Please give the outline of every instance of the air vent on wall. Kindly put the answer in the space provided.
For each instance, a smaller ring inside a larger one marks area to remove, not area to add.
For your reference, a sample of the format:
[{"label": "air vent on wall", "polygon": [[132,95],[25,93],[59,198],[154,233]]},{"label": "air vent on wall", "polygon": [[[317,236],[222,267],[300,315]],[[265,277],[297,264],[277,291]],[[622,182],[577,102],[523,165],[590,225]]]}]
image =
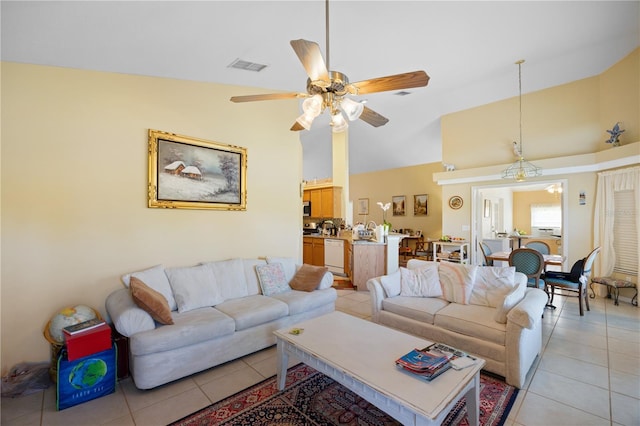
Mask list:
[{"label": "air vent on wall", "polygon": [[267,67],[267,65],[242,60],[238,58],[229,65],[228,67],[245,70],[258,72]]}]

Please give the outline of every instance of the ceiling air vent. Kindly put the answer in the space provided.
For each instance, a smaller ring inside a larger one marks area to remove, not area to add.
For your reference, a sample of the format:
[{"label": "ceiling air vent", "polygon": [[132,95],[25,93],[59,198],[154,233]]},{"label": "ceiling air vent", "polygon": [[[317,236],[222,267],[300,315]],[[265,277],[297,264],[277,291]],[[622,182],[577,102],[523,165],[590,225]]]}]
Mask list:
[{"label": "ceiling air vent", "polygon": [[395,95],[401,96],[405,96],[411,94],[411,92],[405,91],[398,91],[400,92],[396,92]]},{"label": "ceiling air vent", "polygon": [[267,65],[242,60],[238,58],[229,65],[228,67],[245,70],[250,71],[258,72],[267,67]]}]

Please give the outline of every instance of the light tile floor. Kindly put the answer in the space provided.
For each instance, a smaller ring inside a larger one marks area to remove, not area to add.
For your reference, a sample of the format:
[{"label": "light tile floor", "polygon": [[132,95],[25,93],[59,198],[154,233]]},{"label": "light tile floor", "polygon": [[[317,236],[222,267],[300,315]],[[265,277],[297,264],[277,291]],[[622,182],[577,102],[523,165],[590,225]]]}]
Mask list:
[{"label": "light tile floor", "polygon": [[[529,374],[526,385],[520,392],[507,421],[506,425],[640,425],[640,310],[624,301],[616,307],[610,299],[599,298],[591,300],[591,311],[580,318],[576,298],[556,297],[557,311],[545,310],[543,321],[543,350]],[[61,411],[55,411],[55,387],[23,398],[1,398],[1,425],[164,425],[272,376],[276,373],[275,346],[170,384],[148,391],[137,390],[130,379],[121,380],[114,394]],[[336,309],[366,319],[370,318],[369,293],[340,289]]]}]

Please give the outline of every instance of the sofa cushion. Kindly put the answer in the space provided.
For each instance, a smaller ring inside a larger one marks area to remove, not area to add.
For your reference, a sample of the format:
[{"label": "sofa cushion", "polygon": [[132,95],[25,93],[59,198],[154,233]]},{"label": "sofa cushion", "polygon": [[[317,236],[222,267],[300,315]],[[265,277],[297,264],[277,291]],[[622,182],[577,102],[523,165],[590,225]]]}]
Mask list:
[{"label": "sofa cushion", "polygon": [[441,298],[421,298],[401,296],[383,299],[382,304],[383,310],[397,314],[418,321],[433,324],[436,313],[448,305],[449,302]]},{"label": "sofa cushion", "polygon": [[439,279],[438,270],[438,264],[430,265],[417,269],[408,269],[400,266],[401,278],[400,282],[401,286],[400,295],[412,297],[438,297],[442,296],[442,290]]},{"label": "sofa cushion", "polygon": [[394,272],[388,275],[381,276],[380,279],[381,284],[386,293],[386,297],[394,297],[400,295],[401,289],[401,273],[400,268]]},{"label": "sofa cushion", "polygon": [[316,290],[312,292],[300,291],[294,290],[278,294],[271,296],[272,298],[280,300],[288,305],[288,311],[290,316],[310,311],[319,307],[329,304],[335,304],[337,293],[335,289],[329,288],[330,289]]},{"label": "sofa cushion", "polygon": [[429,261],[418,259],[410,259],[407,263],[407,268],[410,269],[419,269],[430,266],[431,265],[438,265],[439,263],[440,262],[433,261]]},{"label": "sofa cushion", "polygon": [[515,285],[515,267],[496,267],[484,266],[478,268],[476,272],[475,281],[473,285],[469,303],[471,304],[495,307],[501,305],[505,295],[512,290]]},{"label": "sofa cushion", "polygon": [[474,265],[467,265],[444,261],[439,263],[438,269],[440,281],[444,298],[448,301],[463,304],[469,304],[469,302],[478,267]]},{"label": "sofa cushion", "polygon": [[455,303],[451,303],[439,311],[435,315],[434,325],[450,331],[500,345],[504,347],[506,340],[506,325],[496,322],[493,317],[495,313],[495,308],[475,305],[464,305]]},{"label": "sofa cushion", "polygon": [[173,321],[168,303],[165,297],[161,294],[148,286],[136,277],[130,277],[130,289],[132,298],[136,305],[150,314],[154,320],[162,324],[173,324]]},{"label": "sofa cushion", "polygon": [[130,352],[136,356],[156,353],[184,347],[234,333],[235,329],[235,323],[232,319],[215,308],[207,307],[189,311],[184,313],[173,312],[174,324],[169,326],[158,326],[153,330],[137,333],[130,337]]},{"label": "sofa cushion", "polygon": [[511,309],[517,305],[524,297],[527,288],[526,283],[520,282],[509,292],[503,296],[502,301],[496,308],[494,316],[494,320],[500,323],[505,324],[507,323],[507,315]]},{"label": "sofa cushion", "polygon": [[210,306],[214,306],[223,301],[219,287],[216,282],[215,278],[209,267],[205,265],[199,265],[197,266],[178,268],[168,268],[165,270],[171,286],[180,313],[195,309]]},{"label": "sofa cushion", "polygon": [[272,321],[287,316],[289,312],[287,304],[279,300],[261,295],[254,295],[241,298],[229,300],[217,305],[216,308],[230,317],[235,321],[235,330],[238,331],[246,329]]},{"label": "sofa cushion", "polygon": [[266,264],[266,260],[262,259],[243,259],[243,267],[244,269],[247,288],[247,295],[255,295],[260,294],[261,291],[256,270],[256,266]]},{"label": "sofa cushion", "polygon": [[247,296],[248,292],[243,260],[238,258],[219,261],[202,263],[210,268],[213,274],[223,300],[227,300]]},{"label": "sofa cushion", "polygon": [[328,268],[313,265],[303,264],[297,271],[289,283],[289,287],[294,290],[305,291],[310,292],[314,290],[318,287]]},{"label": "sofa cushion", "polygon": [[288,257],[273,257],[267,256],[266,258],[267,264],[279,263],[282,265],[285,275],[287,283],[291,281],[295,274],[297,270],[296,258]]},{"label": "sofa cushion", "polygon": [[279,263],[273,263],[269,264],[256,266],[256,270],[263,296],[269,296],[289,291],[292,290],[291,289],[285,276],[283,265]]},{"label": "sofa cushion", "polygon": [[127,274],[126,274],[121,277],[123,282],[127,288],[130,286],[130,278],[134,276],[156,291],[160,293],[166,298],[170,308],[173,311],[177,309],[177,305],[173,295],[169,281],[166,275],[163,265],[157,265],[148,269]]}]

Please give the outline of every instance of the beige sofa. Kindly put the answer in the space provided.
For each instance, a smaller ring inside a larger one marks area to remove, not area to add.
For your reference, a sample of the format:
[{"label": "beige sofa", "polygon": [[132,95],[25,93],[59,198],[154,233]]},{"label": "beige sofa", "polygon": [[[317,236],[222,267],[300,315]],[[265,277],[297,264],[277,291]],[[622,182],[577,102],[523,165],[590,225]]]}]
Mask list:
[{"label": "beige sofa", "polygon": [[[140,389],[149,389],[249,354],[275,344],[274,331],[314,317],[334,311],[337,293],[333,286],[333,275],[324,268],[296,264],[293,258],[268,258],[264,259],[230,259],[181,268],[165,268],[161,265],[122,276],[125,287],[112,292],[106,299],[106,311],[118,332],[129,338],[129,365],[135,385]],[[301,272],[317,269],[305,275]]]},{"label": "beige sofa", "polygon": [[[520,388],[524,385],[527,373],[541,350],[541,318],[548,298],[542,290],[526,287],[526,277],[512,268],[501,268],[461,265],[445,262],[440,263],[411,259],[406,268],[402,268],[393,274],[370,279],[367,283],[372,303],[372,321],[434,341],[444,343],[478,356],[486,360],[485,370],[505,377],[507,383]],[[431,282],[431,290],[422,288],[422,294],[411,294],[411,288],[405,283],[416,285],[416,281]]]}]

